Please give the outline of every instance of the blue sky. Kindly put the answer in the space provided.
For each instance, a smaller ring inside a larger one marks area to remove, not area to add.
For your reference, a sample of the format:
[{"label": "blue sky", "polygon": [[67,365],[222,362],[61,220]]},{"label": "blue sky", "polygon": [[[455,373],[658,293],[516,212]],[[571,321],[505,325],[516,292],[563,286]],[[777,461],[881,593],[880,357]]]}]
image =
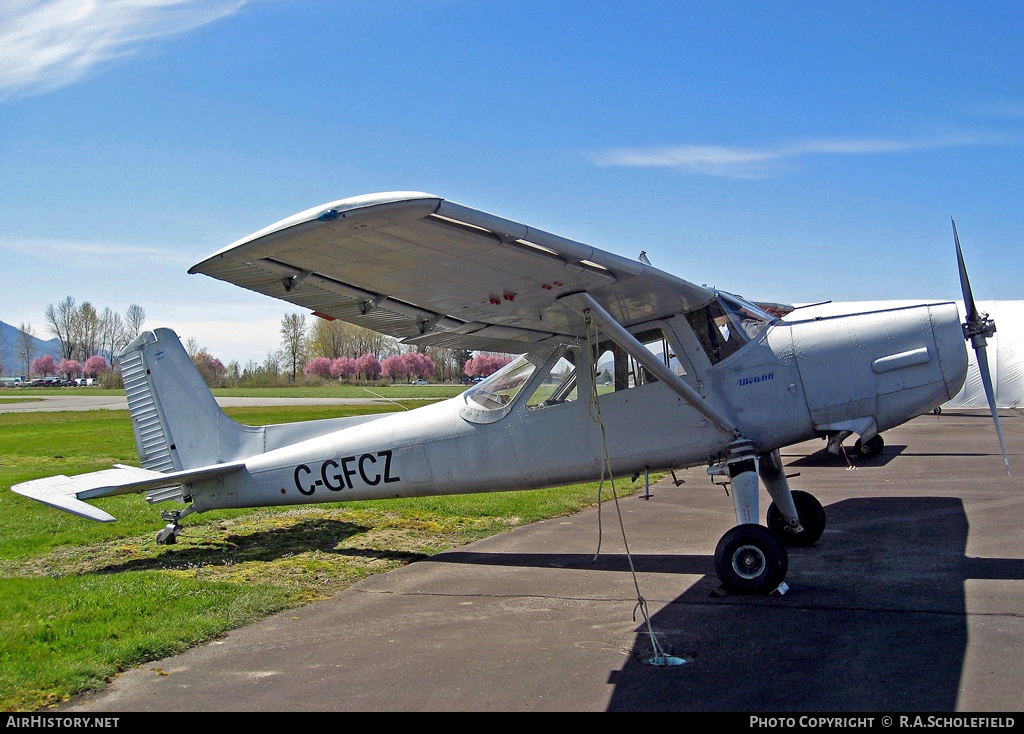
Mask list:
[{"label": "blue sky", "polygon": [[278,324],[290,306],[187,271],[189,266],[240,237],[306,208],[348,196],[390,190],[422,190],[630,257],[645,249],[653,264],[678,276],[760,299],[786,301],[959,297],[949,217],[956,219],[977,298],[1024,298],[1024,5],[1018,2],[767,3],[591,2],[216,0],[4,0],[0,10],[0,254],[6,270],[0,321],[32,323],[44,335],[43,309],[67,296],[122,311],[133,301],[147,308],[149,328],[166,325],[198,340],[224,361],[261,359],[278,344]]}]

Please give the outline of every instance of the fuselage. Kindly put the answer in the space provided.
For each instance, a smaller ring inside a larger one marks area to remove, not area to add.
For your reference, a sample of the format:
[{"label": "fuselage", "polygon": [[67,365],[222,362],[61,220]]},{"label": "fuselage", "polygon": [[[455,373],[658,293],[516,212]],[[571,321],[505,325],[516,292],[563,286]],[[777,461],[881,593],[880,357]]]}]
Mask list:
[{"label": "fuselage", "polygon": [[[525,357],[458,397],[407,412],[393,414],[250,457],[243,471],[188,488],[196,510],[525,489],[598,480],[605,460],[614,476],[704,464],[718,460],[736,438],[714,427],[679,396],[609,344],[570,344],[545,355]],[[884,431],[947,401],[961,389],[967,370],[967,356],[955,305],[948,303],[838,316],[772,322],[748,335],[724,357],[699,333],[701,321],[684,316],[630,327],[639,340],[660,351],[673,370],[733,421],[742,436],[761,452],[841,431]]]}]

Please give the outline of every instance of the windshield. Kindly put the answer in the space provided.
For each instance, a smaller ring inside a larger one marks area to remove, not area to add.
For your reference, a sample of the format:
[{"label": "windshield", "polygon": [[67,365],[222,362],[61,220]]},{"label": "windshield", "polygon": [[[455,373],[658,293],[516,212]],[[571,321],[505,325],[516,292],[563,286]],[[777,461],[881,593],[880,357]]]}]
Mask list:
[{"label": "windshield", "polygon": [[523,355],[468,390],[464,394],[468,402],[474,407],[485,410],[498,410],[511,403],[520,390],[529,380],[539,364],[545,361],[533,355]]},{"label": "windshield", "polygon": [[734,295],[718,292],[714,300],[703,308],[687,313],[686,317],[713,365],[734,353],[744,345],[756,337],[775,319],[757,307]]},{"label": "windshield", "polygon": [[719,293],[719,297],[732,322],[740,327],[744,332],[748,340],[754,338],[769,324],[776,319],[758,307],[733,294]]}]

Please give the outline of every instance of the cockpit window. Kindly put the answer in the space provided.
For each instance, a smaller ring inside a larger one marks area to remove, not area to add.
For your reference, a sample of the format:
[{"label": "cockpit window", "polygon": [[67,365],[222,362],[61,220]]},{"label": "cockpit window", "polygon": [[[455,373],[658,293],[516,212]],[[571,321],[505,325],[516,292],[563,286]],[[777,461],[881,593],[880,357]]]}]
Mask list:
[{"label": "cockpit window", "polygon": [[527,382],[544,359],[534,355],[526,354],[521,356],[484,380],[467,390],[464,394],[467,400],[474,407],[485,410],[498,410],[508,405]]},{"label": "cockpit window", "polygon": [[713,365],[738,351],[745,344],[758,336],[775,319],[756,306],[730,294],[717,292],[714,300],[703,308],[687,313],[686,317]]},{"label": "cockpit window", "polygon": [[[611,340],[599,342],[596,375],[598,393],[615,392],[657,382],[657,378],[643,367],[639,362]],[[658,358],[677,375],[682,376],[688,374],[677,356],[666,333],[660,327],[633,334],[641,342],[645,348]]]},{"label": "cockpit window", "polygon": [[578,396],[577,379],[577,365],[579,361],[579,356],[574,349],[567,349],[558,359],[552,367],[540,381],[532,394],[527,401],[527,408],[532,409],[537,409],[565,403],[576,400]]}]

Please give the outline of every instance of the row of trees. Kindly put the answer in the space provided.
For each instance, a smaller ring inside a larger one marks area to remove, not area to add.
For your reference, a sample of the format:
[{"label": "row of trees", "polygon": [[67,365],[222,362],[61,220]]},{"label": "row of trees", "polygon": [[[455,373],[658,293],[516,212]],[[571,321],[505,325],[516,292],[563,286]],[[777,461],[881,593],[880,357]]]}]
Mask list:
[{"label": "row of trees", "polygon": [[342,321],[317,318],[308,323],[305,314],[285,315],[281,323],[281,346],[278,354],[281,363],[294,381],[300,374],[325,378],[375,380],[382,377],[394,381],[405,379],[426,379],[431,376],[440,381],[458,381],[463,375],[463,365],[473,356],[469,351],[428,347],[415,351],[404,351],[397,339]]},{"label": "row of trees", "polygon": [[[68,296],[57,305],[49,304],[44,312],[48,331],[59,341],[60,353],[59,360],[51,355],[36,356],[38,350],[34,328],[23,322],[18,328],[16,350],[22,360],[20,366],[0,365],[0,373],[4,368],[24,370],[25,374],[43,376],[59,375],[69,378],[84,376],[94,377],[108,371],[117,364],[119,352],[139,334],[146,319],[145,309],[136,304],[130,305],[123,316],[107,307],[101,313],[87,301],[78,306],[73,296]],[[0,341],[0,353],[4,345]]]},{"label": "row of trees", "polygon": [[[384,378],[393,381],[433,378],[442,382],[458,382],[464,377],[487,376],[511,360],[507,357],[487,354],[474,355],[468,350],[433,348],[405,351],[396,339],[346,322],[318,318],[307,324],[307,316],[298,313],[285,315],[280,326],[281,341],[279,349],[270,351],[262,364],[251,360],[244,366],[235,361],[224,364],[193,338],[186,339],[186,351],[208,385],[272,386],[298,379],[300,374],[308,378],[372,381]],[[79,305],[69,296],[56,305],[50,304],[45,312],[48,329],[60,342],[61,360],[47,354],[34,360],[33,328],[23,323],[19,330],[19,351],[25,359],[25,372],[41,376],[60,375],[70,379],[81,376],[94,377],[107,373],[116,373],[118,355],[141,331],[146,319],[142,306],[131,305],[123,316],[106,307],[101,313],[87,301]]]},{"label": "row of trees", "polygon": [[73,296],[68,296],[56,306],[49,304],[44,313],[48,330],[60,343],[62,359],[84,362],[94,355],[104,355],[110,364],[116,365],[119,353],[139,334],[146,320],[145,310],[137,304],[130,305],[123,316],[107,307],[101,313],[87,301],[78,306]]},{"label": "row of trees", "polygon": [[323,378],[372,380],[381,377],[387,378],[394,382],[403,379],[426,379],[435,374],[436,367],[433,361],[428,355],[416,352],[409,352],[403,355],[392,355],[380,362],[375,355],[367,353],[355,359],[343,357],[332,360],[325,357],[316,357],[309,361],[303,369],[303,373],[308,376],[315,375]]},{"label": "row of trees", "polygon": [[89,357],[84,364],[76,360],[64,359],[58,364],[52,355],[44,355],[31,361],[30,374],[45,377],[58,375],[67,379],[71,379],[83,377],[95,378],[110,370],[110,365],[102,356],[96,355]]}]

